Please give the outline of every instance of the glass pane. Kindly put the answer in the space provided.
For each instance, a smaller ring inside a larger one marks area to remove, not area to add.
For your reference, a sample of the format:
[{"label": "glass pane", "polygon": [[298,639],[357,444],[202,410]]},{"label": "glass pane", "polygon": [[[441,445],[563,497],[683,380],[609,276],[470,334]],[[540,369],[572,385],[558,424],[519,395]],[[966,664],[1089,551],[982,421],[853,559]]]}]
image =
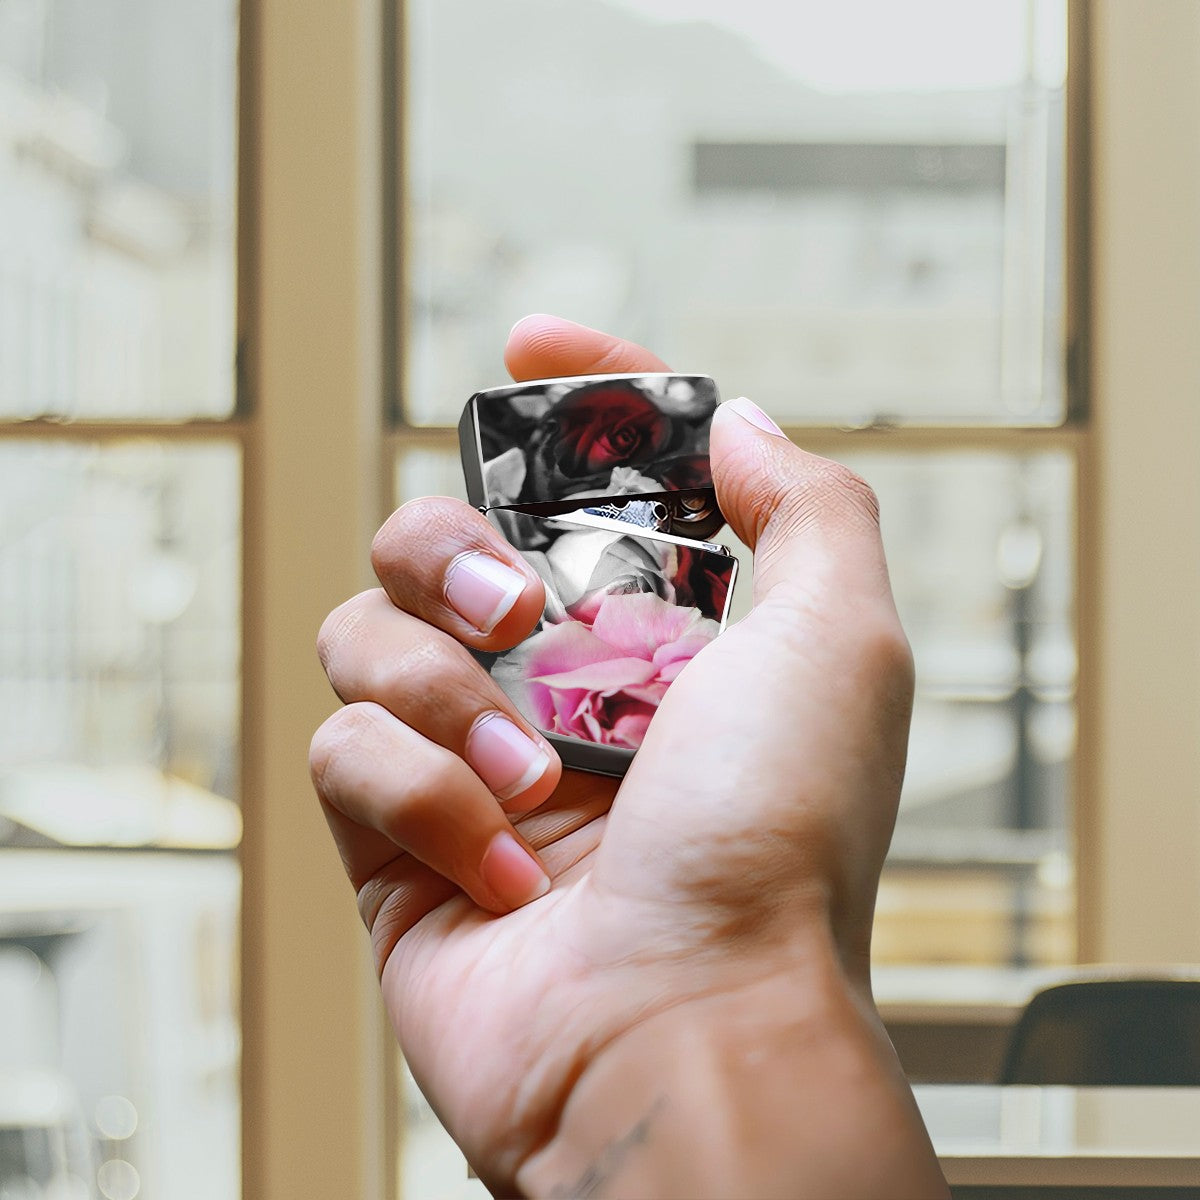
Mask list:
[{"label": "glass pane", "polygon": [[142,441],[104,445],[20,440],[0,443],[0,796],[0,1095],[28,1147],[40,1138],[52,1149],[44,1162],[31,1153],[0,1153],[0,1192],[44,1168],[60,1184],[74,1175],[92,1190],[54,1195],[155,1195],[184,1200],[239,1194],[238,1034],[236,988],[240,815],[238,808],[241,512],[240,447],[231,443],[184,445]]},{"label": "glass pane", "polygon": [[893,587],[917,663],[918,690],[901,812],[877,913],[875,950],[878,961],[1069,962],[1074,954],[1070,792],[1075,733],[1074,546],[1074,472],[1068,455],[1009,456],[976,452],[937,455],[847,456],[845,460],[873,484],[879,495]]},{"label": "glass pane", "polygon": [[447,496],[466,501],[466,491],[457,443],[449,440],[444,446],[430,446],[401,450],[395,461],[394,486],[394,503],[400,505],[411,499],[432,495]]},{"label": "glass pane", "polygon": [[420,1200],[425,1197],[436,1197],[440,1200],[491,1200],[492,1195],[479,1179],[470,1176],[465,1156],[443,1127],[406,1067],[401,1078],[401,1108],[404,1125],[403,1151],[400,1156],[399,1193],[401,1200]]},{"label": "glass pane", "polygon": [[1065,5],[1062,0],[980,2],[859,0],[847,4],[634,0],[532,9],[517,0],[414,0],[408,6],[406,203],[407,343],[401,386],[406,418],[416,424],[453,424],[468,394],[505,381],[497,350],[514,319],[530,311],[551,311],[641,340],[680,370],[713,374],[726,395],[749,394],[780,420],[801,423],[936,422],[1053,423],[1062,419]]},{"label": "glass pane", "polygon": [[234,399],[234,222],[236,3],[193,0],[7,0],[0,4],[0,267],[0,417],[50,416],[187,418],[229,415]]},{"label": "glass pane", "polygon": [[[918,682],[908,768],[898,824],[877,914],[876,955],[881,962],[1063,963],[1073,958],[1073,878],[1069,836],[1075,725],[1074,554],[1074,473],[1070,456],[947,452],[841,456],[874,486],[881,500],[883,531],[897,603],[916,658]],[[396,480],[398,501],[427,493],[463,495],[457,453],[449,444],[444,450],[416,449],[398,456]],[[725,529],[714,539],[732,546],[744,560],[736,585],[732,620],[748,611],[752,578],[748,554]]]}]

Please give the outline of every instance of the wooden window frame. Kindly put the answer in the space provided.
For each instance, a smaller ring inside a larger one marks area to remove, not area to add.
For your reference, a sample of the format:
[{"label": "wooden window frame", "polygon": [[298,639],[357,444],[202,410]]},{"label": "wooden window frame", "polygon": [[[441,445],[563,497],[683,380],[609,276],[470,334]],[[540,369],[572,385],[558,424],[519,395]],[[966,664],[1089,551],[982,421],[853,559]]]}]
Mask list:
[{"label": "wooden window frame", "polygon": [[382,481],[383,241],[382,0],[333,5],[317,0],[242,0],[240,130],[239,383],[249,426],[246,445],[243,784],[243,1195],[259,1200],[312,1196],[392,1197],[396,1191],[400,1131],[398,1057],[384,1018],[366,938],[307,776],[307,746],[314,730],[337,705],[315,658],[315,636],[325,614],[357,589],[371,586],[368,546],[386,508]]}]

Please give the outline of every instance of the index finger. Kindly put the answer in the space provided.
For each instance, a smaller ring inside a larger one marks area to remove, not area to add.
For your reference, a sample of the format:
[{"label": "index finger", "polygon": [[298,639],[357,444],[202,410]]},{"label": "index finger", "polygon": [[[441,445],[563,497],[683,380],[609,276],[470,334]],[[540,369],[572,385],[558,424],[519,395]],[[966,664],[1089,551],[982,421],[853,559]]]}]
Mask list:
[{"label": "index finger", "polygon": [[546,314],[533,314],[520,320],[510,332],[504,354],[505,363],[514,381],[592,374],[617,374],[670,371],[669,367],[650,351],[636,344],[592,328]]}]

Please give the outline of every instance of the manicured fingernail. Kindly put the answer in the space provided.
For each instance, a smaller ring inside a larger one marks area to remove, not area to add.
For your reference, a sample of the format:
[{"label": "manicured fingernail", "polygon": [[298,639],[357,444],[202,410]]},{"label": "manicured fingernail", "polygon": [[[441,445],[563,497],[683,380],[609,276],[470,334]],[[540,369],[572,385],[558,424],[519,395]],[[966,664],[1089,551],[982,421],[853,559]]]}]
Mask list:
[{"label": "manicured fingernail", "polygon": [[526,585],[524,576],[492,557],[479,551],[468,551],[454,557],[447,571],[444,593],[447,603],[464,619],[485,635],[490,633],[510,611]]},{"label": "manicured fingernail", "polygon": [[531,739],[511,721],[499,713],[494,713],[480,720],[469,733],[466,746],[466,760],[497,798],[503,802],[530,788],[544,773],[551,760],[547,751]]},{"label": "manicured fingernail", "polygon": [[509,332],[510,337],[523,325],[529,322],[539,322],[547,320],[546,314],[536,313],[529,313],[519,319],[514,323]]},{"label": "manicured fingernail", "polygon": [[725,402],[723,407],[730,408],[740,416],[760,430],[777,436],[786,437],[783,431],[761,408],[745,397],[738,397]]},{"label": "manicured fingernail", "polygon": [[480,873],[483,881],[501,903],[511,908],[520,907],[549,892],[551,881],[541,866],[520,844],[509,831],[500,831],[491,841],[482,859]]}]

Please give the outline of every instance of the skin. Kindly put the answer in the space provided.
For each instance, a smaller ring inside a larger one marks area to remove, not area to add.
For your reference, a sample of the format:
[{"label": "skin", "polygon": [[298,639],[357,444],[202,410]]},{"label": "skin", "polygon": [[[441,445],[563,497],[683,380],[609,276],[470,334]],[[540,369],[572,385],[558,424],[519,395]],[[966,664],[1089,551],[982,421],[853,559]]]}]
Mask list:
[{"label": "skin", "polygon": [[[414,1076],[484,1182],[496,1195],[918,1197],[948,1194],[913,1099],[870,998],[869,947],[876,888],[895,818],[904,766],[913,687],[912,659],[892,601],[872,491],[846,468],[807,453],[722,406],[713,425],[711,453],[719,501],[737,535],[755,550],[754,610],[694,658],[669,691],[624,782],[562,770],[557,760],[528,791],[501,805],[462,757],[479,716],[499,710],[536,737],[464,648],[508,648],[530,633],[543,607],[541,583],[475,510],[454,500],[424,498],[401,507],[377,535],[372,558],[382,587],[353,598],[329,616],[319,636],[320,659],[345,706],[317,731],[310,754],[314,782],[372,940],[386,1007]],[[572,323],[538,315],[511,331],[505,360],[514,379],[668,369],[648,350]],[[525,574],[528,584],[514,608],[488,637],[477,633],[444,602],[446,567],[464,550],[482,550]],[[495,834],[512,827],[554,880],[550,893],[511,911],[480,867]]]}]

